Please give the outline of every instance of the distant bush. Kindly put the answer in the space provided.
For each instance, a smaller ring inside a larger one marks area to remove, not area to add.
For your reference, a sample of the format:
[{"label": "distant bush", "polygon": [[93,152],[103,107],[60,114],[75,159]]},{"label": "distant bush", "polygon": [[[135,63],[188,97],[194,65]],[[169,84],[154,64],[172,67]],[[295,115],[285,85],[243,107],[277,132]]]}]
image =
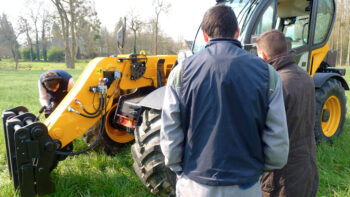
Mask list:
[{"label": "distant bush", "polygon": [[[26,60],[31,60],[30,48],[29,47],[25,47],[23,48],[22,48],[20,52],[21,58],[25,59]],[[36,54],[35,54],[33,49],[33,53],[32,56],[33,54],[33,59],[37,58],[36,57]]]},{"label": "distant bush", "polygon": [[60,49],[55,47],[51,47],[48,51],[48,61],[53,62],[63,62],[64,60],[65,54],[63,49]]}]

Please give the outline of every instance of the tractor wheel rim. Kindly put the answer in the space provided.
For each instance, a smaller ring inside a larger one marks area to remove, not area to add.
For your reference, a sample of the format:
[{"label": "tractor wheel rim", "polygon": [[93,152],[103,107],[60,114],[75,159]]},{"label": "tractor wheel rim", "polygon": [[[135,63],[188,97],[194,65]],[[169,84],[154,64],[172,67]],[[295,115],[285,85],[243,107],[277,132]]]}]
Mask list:
[{"label": "tractor wheel rim", "polygon": [[[321,122],[322,130],[323,132],[326,137],[330,137],[334,135],[338,129],[341,117],[341,105],[339,100],[336,96],[332,96],[328,98],[325,103],[322,110],[322,114],[321,118],[322,124]],[[327,121],[323,121],[323,112],[324,110],[328,110],[329,112],[329,118]]]},{"label": "tractor wheel rim", "polygon": [[112,107],[107,113],[105,124],[105,130],[109,138],[118,143],[127,143],[133,140],[134,138],[133,134],[130,134],[125,131],[114,128],[110,123],[110,116],[114,116],[114,113],[118,105],[119,104],[116,104],[112,106]]}]

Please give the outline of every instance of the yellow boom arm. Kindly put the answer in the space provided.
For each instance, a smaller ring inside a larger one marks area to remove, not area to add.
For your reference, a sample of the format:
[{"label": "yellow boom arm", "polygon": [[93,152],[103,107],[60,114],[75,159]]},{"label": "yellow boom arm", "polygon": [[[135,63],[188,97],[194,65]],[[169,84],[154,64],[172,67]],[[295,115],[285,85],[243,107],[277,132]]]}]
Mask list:
[{"label": "yellow boom arm", "polygon": [[[80,105],[75,101],[78,100],[88,112],[96,111],[96,109],[99,104],[99,93],[95,93],[89,90],[92,87],[98,86],[100,78],[104,78],[104,71],[120,72],[121,78],[117,81],[115,80],[109,87],[107,91],[107,95],[106,111],[110,110],[112,105],[114,95],[119,95],[120,89],[125,90],[134,89],[149,86],[159,87],[159,73],[166,77],[166,79],[176,59],[177,55],[157,56],[138,56],[141,60],[137,61],[144,61],[146,65],[144,73],[141,77],[135,80],[131,80],[132,66],[132,61],[128,55],[115,57],[97,58],[91,61],[76,83],[74,87],[44,123],[47,126],[49,134],[53,140],[60,140],[62,147],[63,147],[82,135],[99,120],[100,116],[95,118],[90,118],[84,117],[74,112],[68,110],[69,106],[76,111],[85,114]],[[161,67],[159,67],[159,62],[162,62]]]}]

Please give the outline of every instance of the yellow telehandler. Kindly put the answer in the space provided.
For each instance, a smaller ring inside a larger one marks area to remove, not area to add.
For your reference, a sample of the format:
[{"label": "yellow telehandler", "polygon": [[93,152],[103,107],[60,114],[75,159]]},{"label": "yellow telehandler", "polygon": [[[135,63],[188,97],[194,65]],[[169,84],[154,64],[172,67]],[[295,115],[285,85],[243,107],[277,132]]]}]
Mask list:
[{"label": "yellow telehandler", "polygon": [[[159,135],[161,120],[160,113],[162,108],[164,89],[169,73],[176,64],[177,55],[153,56],[147,56],[143,54],[131,54],[114,57],[97,58],[91,61],[78,80],[75,86],[47,119],[43,122],[38,121],[35,115],[29,112],[25,107],[21,106],[5,110],[2,114],[9,172],[14,184],[15,189],[19,189],[21,196],[29,196],[42,195],[54,192],[54,184],[50,179],[49,174],[56,167],[57,163],[68,156],[84,153],[89,150],[100,146],[108,153],[113,154],[119,145],[135,141],[131,148],[134,161],[134,170],[144,184],[151,192],[160,196],[175,196],[175,174],[165,167],[164,160],[159,144]],[[283,32],[287,37],[289,49],[295,51],[297,55],[297,63],[313,77],[316,88],[316,100],[317,106],[315,128],[316,140],[329,140],[342,132],[345,120],[346,108],[345,90],[350,90],[343,76],[344,70],[333,68],[335,64],[334,53],[328,51],[328,40],[334,23],[336,10],[335,0],[216,0],[218,4],[223,3],[232,7],[236,14],[241,31],[239,39],[246,50],[256,53],[255,38],[263,32],[273,29],[277,29]],[[90,145],[87,149],[79,152],[72,152],[72,141],[84,134],[85,141]],[[205,44],[199,27],[191,52],[195,53],[204,48]]]}]

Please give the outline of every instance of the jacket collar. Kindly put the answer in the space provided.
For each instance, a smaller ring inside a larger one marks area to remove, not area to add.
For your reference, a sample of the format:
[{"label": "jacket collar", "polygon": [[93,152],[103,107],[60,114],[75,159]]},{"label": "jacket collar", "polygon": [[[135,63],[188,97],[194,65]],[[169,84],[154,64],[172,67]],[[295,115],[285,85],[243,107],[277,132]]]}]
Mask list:
[{"label": "jacket collar", "polygon": [[209,40],[206,45],[205,48],[206,48],[217,43],[222,42],[226,42],[231,43],[235,45],[240,48],[242,48],[241,44],[237,39],[229,38],[214,38],[210,40]]},{"label": "jacket collar", "polygon": [[279,70],[283,68],[292,64],[295,64],[295,53],[293,52],[291,52],[287,54],[276,58],[268,61],[266,62],[273,66],[276,70]]}]

